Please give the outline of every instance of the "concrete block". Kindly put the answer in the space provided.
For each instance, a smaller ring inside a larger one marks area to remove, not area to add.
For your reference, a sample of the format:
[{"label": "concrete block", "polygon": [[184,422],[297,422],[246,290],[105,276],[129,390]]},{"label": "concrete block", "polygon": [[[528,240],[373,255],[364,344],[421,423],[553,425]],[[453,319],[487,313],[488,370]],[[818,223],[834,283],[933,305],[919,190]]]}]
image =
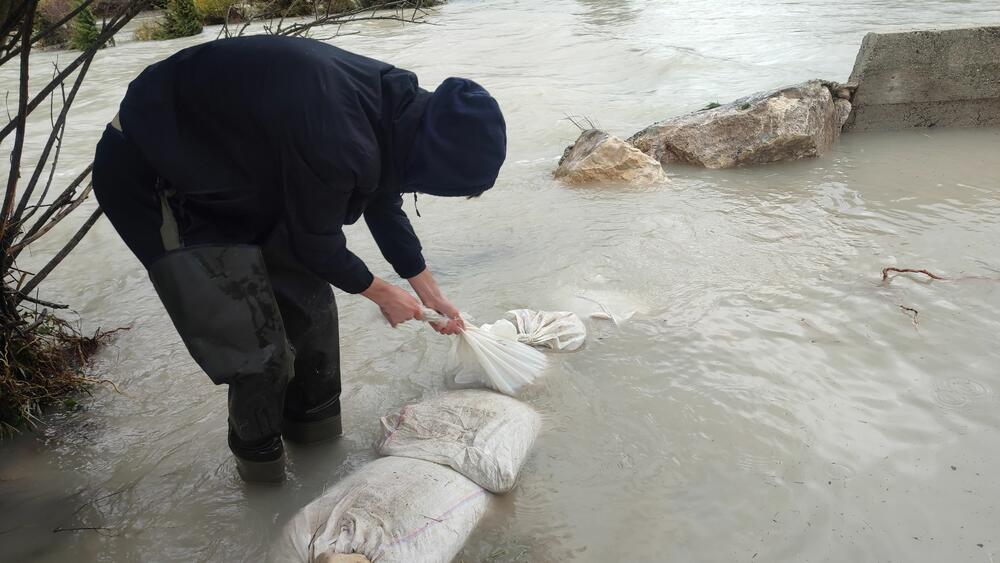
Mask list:
[{"label": "concrete block", "polygon": [[845,126],[844,131],[855,131],[920,127],[981,127],[1000,126],[1000,27],[977,28],[934,31],[919,31],[887,34],[871,33],[864,38],[849,82],[858,85],[852,97],[853,111]]}]

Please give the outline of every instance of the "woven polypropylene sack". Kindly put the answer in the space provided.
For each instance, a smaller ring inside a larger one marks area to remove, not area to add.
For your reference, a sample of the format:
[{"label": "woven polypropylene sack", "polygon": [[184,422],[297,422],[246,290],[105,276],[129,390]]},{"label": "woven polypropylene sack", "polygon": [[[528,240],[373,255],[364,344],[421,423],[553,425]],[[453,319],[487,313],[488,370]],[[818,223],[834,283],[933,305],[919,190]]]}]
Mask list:
[{"label": "woven polypropylene sack", "polygon": [[487,390],[465,390],[446,393],[419,403],[405,406],[395,413],[382,418],[383,436],[377,445],[378,452],[385,455],[410,457],[447,465],[489,491],[497,493],[507,492],[515,486],[519,472],[538,434],[541,424],[539,415],[529,405],[509,397]]},{"label": "woven polypropylene sack", "polygon": [[533,346],[547,348],[558,351],[574,351],[580,348],[585,342],[587,333],[585,325],[577,315],[571,312],[559,311],[537,311],[526,309],[518,309],[507,312],[505,318],[515,326],[517,341]]},{"label": "woven polypropylene sack", "polygon": [[333,555],[358,553],[374,563],[450,563],[489,506],[491,494],[451,468],[424,460],[402,457],[385,457],[371,462],[338,483],[298,512],[286,525],[268,560],[280,563],[311,563],[331,559]]},{"label": "woven polypropylene sack", "polygon": [[[517,340],[512,323],[502,319],[493,325],[485,325],[478,327],[467,322],[466,327],[455,339],[448,362],[449,370],[456,374],[455,382],[460,384],[477,383],[509,395],[516,395],[526,386],[531,384],[544,372],[548,365],[547,357],[538,350]],[[499,326],[507,326],[510,331],[498,331]]]}]

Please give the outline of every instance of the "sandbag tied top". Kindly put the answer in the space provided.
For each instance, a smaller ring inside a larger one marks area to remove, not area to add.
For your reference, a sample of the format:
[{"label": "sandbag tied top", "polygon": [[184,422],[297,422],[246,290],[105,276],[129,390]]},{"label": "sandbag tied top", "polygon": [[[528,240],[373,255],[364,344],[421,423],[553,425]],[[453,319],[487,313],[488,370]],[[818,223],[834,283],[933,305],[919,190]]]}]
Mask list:
[{"label": "sandbag tied top", "polygon": [[516,334],[516,328],[508,321],[502,319],[491,325],[476,326],[467,320],[465,328],[454,341],[449,357],[449,370],[455,373],[455,382],[461,384],[480,384],[508,395],[516,395],[525,387],[533,383],[548,368],[548,360],[542,352],[519,341]]},{"label": "sandbag tied top", "polygon": [[540,417],[531,407],[515,399],[491,391],[481,390],[465,390],[446,393],[420,403],[405,406],[396,413],[382,418],[383,436],[376,448],[381,455],[409,457],[447,465],[487,490],[497,493],[509,492],[515,485],[522,465],[540,429]]},{"label": "sandbag tied top", "polygon": [[554,312],[518,309],[507,312],[505,318],[515,325],[518,340],[529,345],[560,351],[574,351],[580,348],[585,342],[587,331],[581,319],[575,313],[558,311]]},{"label": "sandbag tied top", "polygon": [[490,505],[491,495],[461,474],[445,466],[417,459],[398,457],[386,457],[374,461],[337,483],[297,513],[284,528],[267,561],[278,563],[344,562],[342,555],[357,554],[374,563],[450,563]]}]

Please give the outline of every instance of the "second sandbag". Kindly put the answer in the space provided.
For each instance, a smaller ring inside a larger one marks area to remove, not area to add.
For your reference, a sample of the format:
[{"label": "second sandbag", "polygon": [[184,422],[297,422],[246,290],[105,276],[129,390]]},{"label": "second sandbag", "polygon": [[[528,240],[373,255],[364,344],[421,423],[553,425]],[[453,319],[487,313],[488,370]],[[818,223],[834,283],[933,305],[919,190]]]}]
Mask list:
[{"label": "second sandbag", "polygon": [[488,390],[464,390],[446,393],[419,403],[405,406],[396,413],[382,418],[383,435],[376,447],[381,455],[402,456],[426,460],[449,466],[491,492],[504,493],[514,488],[521,467],[540,429],[541,423],[539,415],[529,406],[515,399]]}]

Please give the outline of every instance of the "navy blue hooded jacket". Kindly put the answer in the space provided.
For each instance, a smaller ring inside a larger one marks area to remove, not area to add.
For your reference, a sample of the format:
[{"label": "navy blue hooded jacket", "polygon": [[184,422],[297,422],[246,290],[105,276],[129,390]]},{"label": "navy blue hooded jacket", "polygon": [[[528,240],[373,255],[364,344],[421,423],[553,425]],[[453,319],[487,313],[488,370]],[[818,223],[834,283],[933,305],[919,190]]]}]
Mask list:
[{"label": "navy blue hooded jacket", "polygon": [[384,256],[402,278],[420,274],[425,266],[419,242],[402,207],[402,193],[412,191],[445,196],[476,195],[492,187],[506,152],[504,121],[495,100],[471,80],[447,79],[433,94],[420,88],[415,74],[311,39],[259,36],[215,41],[188,48],[148,68],[130,85],[119,114],[125,135],[188,207],[249,233],[259,242],[280,220],[286,220],[295,254],[308,268],[344,291],[358,294],[371,284],[373,277],[363,262],[348,250],[342,227],[363,217]]}]

